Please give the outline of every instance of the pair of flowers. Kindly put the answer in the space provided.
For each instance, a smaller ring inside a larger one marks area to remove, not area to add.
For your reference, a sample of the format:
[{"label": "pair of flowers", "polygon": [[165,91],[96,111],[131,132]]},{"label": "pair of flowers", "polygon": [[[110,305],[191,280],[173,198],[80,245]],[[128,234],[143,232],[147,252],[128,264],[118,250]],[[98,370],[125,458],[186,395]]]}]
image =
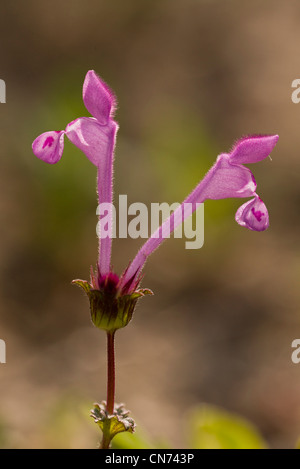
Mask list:
[{"label": "pair of flowers", "polygon": [[[182,204],[145,243],[120,278],[111,271],[111,256],[112,240],[109,236],[100,240],[98,266],[96,274],[92,273],[90,285],[86,282],[83,286],[88,294],[92,291],[110,291],[119,296],[130,295],[136,292],[141,278],[141,273],[147,259],[154,250],[163,242],[166,224],[170,225],[172,231],[176,229],[179,223],[190,214],[183,210],[183,204],[190,203],[195,211],[197,203],[203,203],[206,199],[243,198],[253,197],[240,207],[235,216],[236,221],[241,225],[255,231],[264,231],[269,225],[269,218],[267,208],[256,192],[256,182],[252,173],[244,164],[256,163],[266,158],[273,149],[279,139],[277,135],[251,136],[243,138],[236,143],[230,153],[223,153],[219,155],[214,165]],[[99,203],[112,203],[113,195],[113,172],[114,150],[118,125],[114,119],[114,115],[116,108],[116,98],[107,85],[98,77],[94,71],[88,71],[83,86],[83,100],[86,108],[93,117],[81,117],[68,124],[65,130],[45,132],[33,141],[33,151],[36,156],[46,162],[52,164],[57,163],[62,156],[65,136],[86,155],[89,160],[97,167],[98,175],[97,181]],[[112,224],[112,213],[108,222]]]}]

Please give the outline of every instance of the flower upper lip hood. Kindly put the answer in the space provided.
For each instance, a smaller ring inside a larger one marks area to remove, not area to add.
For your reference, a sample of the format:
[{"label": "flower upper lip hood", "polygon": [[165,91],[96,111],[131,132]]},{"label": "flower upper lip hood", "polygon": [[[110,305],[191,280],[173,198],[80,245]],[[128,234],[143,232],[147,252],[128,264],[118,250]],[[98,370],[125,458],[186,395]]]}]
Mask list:
[{"label": "flower upper lip hood", "polygon": [[[141,272],[148,257],[165,239],[163,235],[168,224],[173,232],[191,213],[197,209],[197,204],[201,203],[208,199],[241,198],[253,197],[252,199],[241,206],[236,213],[235,219],[240,225],[255,231],[262,231],[269,227],[269,218],[267,208],[256,192],[257,185],[251,170],[243,165],[259,162],[268,157],[278,141],[278,135],[256,135],[244,137],[237,141],[230,152],[220,154],[212,167],[179,207],[163,223],[144,244],[128,267],[120,278],[118,285],[118,290],[129,293],[138,287],[141,277]],[[53,164],[61,159],[64,147],[64,134],[76,146],[81,149],[90,161],[98,168],[98,194],[99,204],[104,203],[112,204],[113,195],[113,173],[114,151],[118,126],[113,117],[116,109],[116,99],[113,93],[106,84],[92,69],[86,75],[83,86],[83,100],[86,108],[93,117],[81,117],[69,123],[63,131],[48,131],[36,138],[32,146],[34,154],[39,158],[48,163]],[[98,267],[98,275],[102,280],[111,273],[111,244],[112,240],[109,236],[100,240]],[[190,212],[183,209],[184,204],[191,204],[192,208]],[[109,217],[109,225],[113,223],[112,212]]]},{"label": "flower upper lip hood", "polygon": [[279,137],[278,135],[255,135],[253,136],[248,136],[244,137],[237,141],[233,148],[229,154],[229,158],[231,163],[238,164],[247,164],[259,162],[268,157],[278,141]]},{"label": "flower upper lip hood", "polygon": [[85,106],[92,116],[94,116],[101,125],[108,125],[109,119],[113,117],[116,110],[117,105],[116,98],[114,94],[106,84],[103,80],[99,79],[99,78],[93,70],[87,72],[83,86],[83,91],[82,95]]}]

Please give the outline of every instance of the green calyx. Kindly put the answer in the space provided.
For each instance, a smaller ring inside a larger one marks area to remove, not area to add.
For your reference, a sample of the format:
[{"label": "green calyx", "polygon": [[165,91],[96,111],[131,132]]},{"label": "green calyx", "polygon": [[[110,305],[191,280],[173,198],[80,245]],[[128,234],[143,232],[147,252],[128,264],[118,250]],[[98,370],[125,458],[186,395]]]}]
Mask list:
[{"label": "green calyx", "polygon": [[73,280],[72,283],[77,285],[82,288],[89,298],[91,317],[94,324],[97,327],[111,333],[126,326],[132,318],[135,307],[138,299],[147,295],[153,295],[152,291],[148,289],[140,289],[129,294],[123,295],[120,294],[116,291],[111,291],[94,289],[90,283],[84,280]]}]

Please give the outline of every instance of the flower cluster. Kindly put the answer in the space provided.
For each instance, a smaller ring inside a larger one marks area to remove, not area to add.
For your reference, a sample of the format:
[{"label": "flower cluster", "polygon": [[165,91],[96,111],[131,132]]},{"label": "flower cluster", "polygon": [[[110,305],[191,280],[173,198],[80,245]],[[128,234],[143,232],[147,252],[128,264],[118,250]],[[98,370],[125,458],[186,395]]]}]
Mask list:
[{"label": "flower cluster", "polygon": [[[148,257],[164,240],[165,226],[170,226],[172,232],[196,209],[198,204],[208,199],[241,198],[251,198],[238,209],[235,218],[240,225],[255,231],[264,231],[269,225],[269,218],[267,208],[256,192],[256,181],[251,171],[243,165],[259,162],[268,156],[278,141],[278,135],[269,135],[265,136],[251,136],[240,139],[229,153],[223,153],[219,155],[214,165],[191,193],[184,201],[143,245],[125,271],[120,277],[112,272],[111,263],[112,240],[109,236],[99,240],[99,257],[96,272],[92,272],[90,282],[78,280],[73,281],[84,289],[90,300],[92,319],[96,326],[111,331],[127,325],[131,318],[137,299],[150,292],[150,290],[138,290],[141,279],[142,270]],[[93,117],[81,117],[68,124],[65,130],[44,132],[33,143],[33,152],[37,157],[50,164],[58,163],[62,156],[65,136],[84,153],[91,162],[97,167],[98,175],[97,179],[99,204],[106,203],[111,205],[113,197],[113,174],[114,150],[118,125],[113,118],[116,107],[116,98],[105,82],[92,71],[88,71],[83,86],[83,100],[86,108]],[[189,203],[193,208],[190,213],[183,210],[183,205]],[[112,212],[107,221],[112,228]]]}]

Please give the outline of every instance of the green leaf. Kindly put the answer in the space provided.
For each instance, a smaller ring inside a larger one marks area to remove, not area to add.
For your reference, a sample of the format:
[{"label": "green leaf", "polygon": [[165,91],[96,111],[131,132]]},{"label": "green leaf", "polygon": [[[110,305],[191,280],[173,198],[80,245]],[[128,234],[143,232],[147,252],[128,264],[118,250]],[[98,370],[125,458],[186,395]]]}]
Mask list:
[{"label": "green leaf", "polygon": [[95,404],[94,408],[91,412],[91,416],[101,429],[102,431],[108,435],[110,440],[119,433],[124,432],[128,432],[133,433],[135,430],[135,424],[133,419],[129,417],[129,411],[125,409],[124,404],[116,404],[113,415],[108,414],[106,408],[106,404],[104,400],[99,404]]},{"label": "green leaf", "polygon": [[266,449],[267,445],[255,427],[245,419],[237,415],[228,412],[224,410],[213,406],[203,405],[195,410],[192,414],[189,424],[190,442],[190,446],[194,449]]}]

